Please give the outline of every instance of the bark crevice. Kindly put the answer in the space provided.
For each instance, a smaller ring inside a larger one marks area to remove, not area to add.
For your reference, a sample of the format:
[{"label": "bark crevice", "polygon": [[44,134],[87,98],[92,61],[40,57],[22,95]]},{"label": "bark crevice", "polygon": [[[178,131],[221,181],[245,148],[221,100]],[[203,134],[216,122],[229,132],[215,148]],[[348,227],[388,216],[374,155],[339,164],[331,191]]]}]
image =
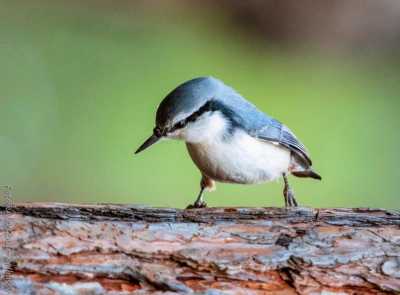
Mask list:
[{"label": "bark crevice", "polygon": [[[348,294],[400,294],[400,212],[380,209],[357,208],[317,209],[301,208],[290,210],[282,208],[212,208],[185,210],[170,208],[152,208],[123,205],[91,205],[48,203],[21,203],[6,209],[9,213],[0,215],[0,220],[8,225],[9,239],[5,242],[5,231],[0,232],[0,241],[10,252],[0,249],[0,258],[9,253],[9,261],[12,268],[6,273],[12,288],[0,294],[80,294],[86,292],[90,294],[150,294],[154,293],[197,294],[220,292],[214,294],[317,294],[325,291]],[[0,212],[7,208],[0,207]]]}]

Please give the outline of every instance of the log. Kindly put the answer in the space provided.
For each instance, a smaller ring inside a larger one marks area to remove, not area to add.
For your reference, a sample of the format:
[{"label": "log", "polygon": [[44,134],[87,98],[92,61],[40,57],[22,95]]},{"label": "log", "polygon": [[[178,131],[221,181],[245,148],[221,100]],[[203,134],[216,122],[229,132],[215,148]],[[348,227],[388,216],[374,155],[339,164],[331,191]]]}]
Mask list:
[{"label": "log", "polygon": [[139,206],[104,204],[19,203],[10,207],[0,206],[2,227],[1,237],[1,256],[8,269],[2,280],[2,294],[235,294],[400,294],[400,212],[380,209],[358,208],[354,209],[266,208],[210,208],[185,210],[170,208],[155,208]]}]

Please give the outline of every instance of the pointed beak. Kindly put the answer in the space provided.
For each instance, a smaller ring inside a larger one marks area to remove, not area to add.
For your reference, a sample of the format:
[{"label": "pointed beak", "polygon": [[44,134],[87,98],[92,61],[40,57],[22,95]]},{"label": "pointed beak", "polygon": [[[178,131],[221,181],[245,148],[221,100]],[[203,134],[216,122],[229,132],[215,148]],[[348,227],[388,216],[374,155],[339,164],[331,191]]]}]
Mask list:
[{"label": "pointed beak", "polygon": [[153,134],[136,150],[135,154],[137,154],[146,149],[152,145],[154,144],[161,139],[161,136],[156,136],[158,135]]}]

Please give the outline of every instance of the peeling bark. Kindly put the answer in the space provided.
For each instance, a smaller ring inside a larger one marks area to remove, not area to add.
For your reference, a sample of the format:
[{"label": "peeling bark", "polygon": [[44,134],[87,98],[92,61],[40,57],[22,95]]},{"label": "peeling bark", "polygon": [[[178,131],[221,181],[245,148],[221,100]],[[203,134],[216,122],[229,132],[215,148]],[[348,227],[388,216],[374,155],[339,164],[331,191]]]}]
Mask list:
[{"label": "peeling bark", "polygon": [[[7,209],[9,213],[0,215],[2,225],[7,219],[9,235],[8,239],[3,225],[0,235],[2,262],[10,268],[2,282],[1,294],[214,294],[330,294],[400,294],[400,212],[377,209],[315,209],[301,208],[288,210],[283,208],[213,208],[184,210],[168,208],[154,208],[123,205],[81,205],[50,203],[22,203]],[[0,212],[5,213],[6,208],[0,206]],[[12,289],[6,290],[7,280]]]}]

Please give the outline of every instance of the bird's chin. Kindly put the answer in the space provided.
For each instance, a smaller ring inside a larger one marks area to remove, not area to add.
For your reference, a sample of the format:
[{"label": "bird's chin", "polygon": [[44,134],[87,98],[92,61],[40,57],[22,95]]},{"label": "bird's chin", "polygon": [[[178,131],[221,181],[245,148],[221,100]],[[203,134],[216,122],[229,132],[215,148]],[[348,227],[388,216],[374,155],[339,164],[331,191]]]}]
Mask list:
[{"label": "bird's chin", "polygon": [[166,137],[166,138],[176,140],[185,140],[184,135],[180,130],[178,130],[167,134]]}]

